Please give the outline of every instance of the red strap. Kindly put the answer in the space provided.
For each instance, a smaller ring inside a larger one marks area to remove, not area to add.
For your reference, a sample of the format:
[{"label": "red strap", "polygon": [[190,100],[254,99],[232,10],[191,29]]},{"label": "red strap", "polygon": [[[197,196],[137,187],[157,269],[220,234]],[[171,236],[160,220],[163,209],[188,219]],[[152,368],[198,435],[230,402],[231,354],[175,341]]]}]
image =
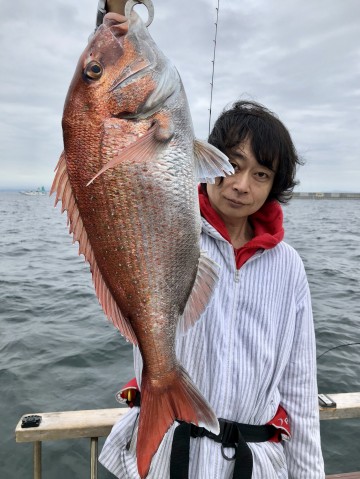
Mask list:
[{"label": "red strap", "polygon": [[269,440],[272,442],[279,442],[283,439],[291,439],[291,434],[289,421],[287,413],[283,407],[280,404],[275,416],[266,424],[271,425],[277,429],[277,432],[272,439]]},{"label": "red strap", "polygon": [[135,389],[139,391],[140,391],[139,386],[138,386],[136,378],[133,378],[127,383],[126,384],[121,390],[121,391],[125,391],[127,389]]},{"label": "red strap", "polygon": [[134,378],[128,382],[121,390],[116,393],[116,398],[118,402],[122,403],[126,403],[130,408],[134,406],[134,402],[137,394],[140,390],[136,380],[136,378]]},{"label": "red strap", "polygon": [[[279,405],[278,409],[275,415],[267,424],[273,426],[277,429],[277,433],[268,441],[273,442],[279,442],[285,438],[291,438],[291,434],[289,421],[287,413],[283,407]],[[116,399],[121,403],[127,403],[130,408],[133,407],[135,399],[137,394],[140,390],[136,380],[136,378],[132,378],[116,395]]]}]

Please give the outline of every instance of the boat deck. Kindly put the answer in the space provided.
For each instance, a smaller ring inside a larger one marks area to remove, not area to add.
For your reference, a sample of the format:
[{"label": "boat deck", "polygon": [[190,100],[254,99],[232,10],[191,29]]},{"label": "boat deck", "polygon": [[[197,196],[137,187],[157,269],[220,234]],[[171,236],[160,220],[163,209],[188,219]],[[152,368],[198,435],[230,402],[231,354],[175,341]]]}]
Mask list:
[{"label": "boat deck", "polygon": [[326,479],[360,479],[360,472],[354,472],[352,473],[340,474],[330,475],[326,476]]},{"label": "boat deck", "polygon": [[[123,408],[77,411],[54,412],[42,413],[30,413],[30,415],[37,415],[41,416],[41,422],[38,427],[24,428],[21,427],[23,418],[27,415],[22,416],[15,430],[16,442],[33,442],[34,446],[34,479],[41,479],[41,446],[44,441],[52,440],[84,438],[90,438],[90,451],[91,479],[97,479],[98,438],[106,436],[110,433],[112,427],[119,418],[128,412],[128,408]],[[320,408],[320,419],[327,420],[351,418],[360,418],[360,393],[347,393],[345,394],[330,394],[336,404],[336,408]],[[345,473],[326,476],[326,479],[360,479],[360,470],[359,472]]]}]

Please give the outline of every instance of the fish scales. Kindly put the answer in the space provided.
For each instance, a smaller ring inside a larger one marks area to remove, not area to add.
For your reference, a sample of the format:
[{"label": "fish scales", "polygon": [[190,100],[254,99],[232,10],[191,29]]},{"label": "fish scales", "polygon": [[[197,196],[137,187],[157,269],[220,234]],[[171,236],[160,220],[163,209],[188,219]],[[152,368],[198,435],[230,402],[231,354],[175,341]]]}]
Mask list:
[{"label": "fish scales", "polygon": [[69,228],[90,266],[97,295],[105,313],[126,338],[139,346],[144,363],[141,387],[142,401],[137,438],[137,461],[140,477],[145,478],[151,466],[151,460],[170,425],[177,419],[203,426],[217,434],[218,426],[216,415],[177,360],[175,352],[175,341],[177,330],[184,332],[197,321],[209,300],[217,279],[216,266],[200,250],[200,216],[197,195],[197,176],[208,178],[229,174],[233,171],[226,157],[211,147],[195,140],[186,96],[178,73],[154,43],[140,18],[134,12],[129,21],[121,15],[108,14],[81,56],[66,98],[63,118],[64,152],[59,161],[52,189],[68,213]]}]

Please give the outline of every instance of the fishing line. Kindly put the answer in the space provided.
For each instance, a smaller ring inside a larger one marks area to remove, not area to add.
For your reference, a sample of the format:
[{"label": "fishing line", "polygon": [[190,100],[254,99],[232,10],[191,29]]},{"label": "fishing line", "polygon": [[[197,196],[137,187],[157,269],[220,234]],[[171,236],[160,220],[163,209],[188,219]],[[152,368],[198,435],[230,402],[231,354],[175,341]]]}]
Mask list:
[{"label": "fishing line", "polygon": [[[220,0],[218,0],[217,3],[216,11],[215,34],[213,42],[214,42],[214,46],[212,64],[211,87],[210,96],[209,119],[209,124],[208,133],[210,136],[211,126],[212,109],[213,95],[214,82],[215,66],[216,57],[217,43],[217,36],[218,32],[219,16]],[[360,342],[354,342],[352,343],[343,344],[336,346],[332,347],[326,350],[321,354],[317,358],[317,360],[329,352],[336,349],[356,345],[360,345]]]},{"label": "fishing line", "polygon": [[323,356],[327,353],[335,349],[345,347],[356,345],[360,345],[360,342],[354,342],[352,343],[342,344],[328,349],[318,356],[317,355],[317,359],[318,359]]},{"label": "fishing line", "polygon": [[213,41],[214,43],[214,47],[212,65],[212,71],[211,84],[210,82],[211,87],[210,98],[209,119],[209,126],[208,133],[210,136],[211,124],[212,107],[213,95],[214,78],[215,68],[216,52],[217,42],[218,25],[219,17],[219,8],[220,0],[218,0],[216,10],[215,34],[215,37]]}]

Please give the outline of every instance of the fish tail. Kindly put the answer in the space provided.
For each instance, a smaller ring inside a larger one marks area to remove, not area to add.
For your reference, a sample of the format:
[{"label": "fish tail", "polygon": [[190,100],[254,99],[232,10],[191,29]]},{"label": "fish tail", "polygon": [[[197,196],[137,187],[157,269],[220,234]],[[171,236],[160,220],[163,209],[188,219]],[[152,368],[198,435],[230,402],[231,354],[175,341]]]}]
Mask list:
[{"label": "fish tail", "polygon": [[137,463],[139,475],[143,479],[147,476],[153,456],[156,452],[165,434],[175,420],[179,420],[194,424],[200,427],[203,427],[215,434],[219,434],[219,424],[217,418],[210,405],[197,388],[185,370],[179,364],[173,374],[173,379],[170,385],[168,385],[159,392],[158,387],[153,387],[144,374],[142,379],[141,394],[141,409],[137,439]]}]

